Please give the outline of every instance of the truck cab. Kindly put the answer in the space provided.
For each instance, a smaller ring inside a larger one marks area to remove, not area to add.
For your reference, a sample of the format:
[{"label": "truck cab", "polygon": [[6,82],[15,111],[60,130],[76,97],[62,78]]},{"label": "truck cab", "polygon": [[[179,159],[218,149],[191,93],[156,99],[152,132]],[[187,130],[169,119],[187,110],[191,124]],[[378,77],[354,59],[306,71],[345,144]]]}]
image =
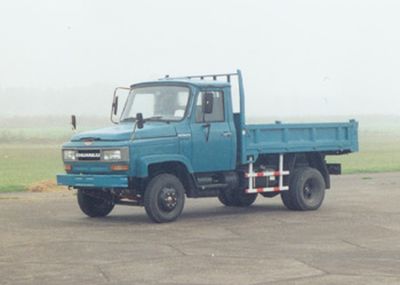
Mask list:
[{"label": "truck cab", "polygon": [[[175,220],[182,212],[185,198],[216,197],[226,206],[250,206],[259,193],[266,197],[273,197],[284,191],[289,193],[291,177],[284,167],[294,169],[301,163],[316,170],[312,173],[314,184],[321,188],[315,202],[302,208],[306,210],[319,208],[325,188],[329,188],[329,174],[337,171],[339,165],[329,166],[324,161],[325,154],[342,154],[356,151],[358,146],[354,137],[355,122],[331,126],[305,126],[316,134],[314,148],[293,148],[294,143],[302,143],[308,147],[309,143],[302,137],[295,137],[290,141],[284,139],[284,133],[295,133],[299,126],[279,127],[266,125],[254,128],[245,124],[243,83],[240,71],[230,74],[220,74],[174,78],[167,77],[156,81],[134,84],[127,88],[129,93],[125,102],[119,106],[118,88],[114,94],[111,115],[112,127],[75,134],[62,148],[66,174],[57,175],[58,184],[78,189],[78,202],[82,211],[90,217],[107,216],[116,204],[144,206],[149,217],[156,222],[169,222]],[[239,86],[240,112],[234,115],[230,81],[233,76],[237,78]],[[283,201],[288,208],[300,208],[300,203],[295,204],[287,194]],[[282,150],[269,150],[272,142],[282,145]],[[259,142],[260,132],[272,134]],[[282,141],[268,141],[281,134]],[[337,146],[331,146],[332,141],[338,141]],[[116,117],[118,109],[121,115]],[[288,159],[283,161],[285,154]]]}]

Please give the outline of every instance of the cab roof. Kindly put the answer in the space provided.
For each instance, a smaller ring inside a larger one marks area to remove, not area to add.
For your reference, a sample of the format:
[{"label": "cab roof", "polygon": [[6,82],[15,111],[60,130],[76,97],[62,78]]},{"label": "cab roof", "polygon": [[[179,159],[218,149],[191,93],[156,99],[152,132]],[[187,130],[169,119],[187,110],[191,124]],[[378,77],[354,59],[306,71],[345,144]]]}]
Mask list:
[{"label": "cab roof", "polygon": [[232,85],[228,82],[212,80],[207,80],[185,79],[174,79],[164,78],[166,79],[162,79],[155,81],[151,81],[136,83],[131,85],[131,88],[140,86],[145,85],[164,85],[162,84],[171,85],[177,84],[182,85],[189,85],[194,86],[200,88],[214,87],[221,88],[225,87],[229,87]]}]

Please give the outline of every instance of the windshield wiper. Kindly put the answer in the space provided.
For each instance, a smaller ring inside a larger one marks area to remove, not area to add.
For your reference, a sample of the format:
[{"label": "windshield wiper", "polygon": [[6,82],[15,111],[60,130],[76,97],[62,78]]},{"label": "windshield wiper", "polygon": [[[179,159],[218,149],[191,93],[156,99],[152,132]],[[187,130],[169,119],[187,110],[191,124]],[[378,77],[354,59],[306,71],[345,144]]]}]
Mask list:
[{"label": "windshield wiper", "polygon": [[[165,120],[164,121],[163,116],[150,116],[152,117],[145,118],[144,117],[143,122],[154,121],[161,121],[169,123],[169,120]],[[127,121],[131,121],[133,122],[137,120],[137,118],[135,117],[127,117],[120,121],[123,122]]]},{"label": "windshield wiper", "polygon": [[129,117],[125,118],[122,120],[121,121],[121,122],[128,121],[136,121],[136,117]]},{"label": "windshield wiper", "polygon": [[145,117],[144,122],[155,121],[164,122],[168,124],[170,123],[170,120],[164,118],[164,116],[153,116],[151,117],[146,118]]},{"label": "windshield wiper", "polygon": [[152,116],[144,119],[145,123],[147,121],[160,121],[160,120],[162,121],[163,116]]}]

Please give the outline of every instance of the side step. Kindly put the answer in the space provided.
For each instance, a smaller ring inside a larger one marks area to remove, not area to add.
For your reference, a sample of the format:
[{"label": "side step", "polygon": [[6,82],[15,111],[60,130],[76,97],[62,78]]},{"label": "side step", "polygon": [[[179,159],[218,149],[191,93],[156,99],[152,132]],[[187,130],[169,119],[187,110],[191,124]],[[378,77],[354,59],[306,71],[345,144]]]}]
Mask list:
[{"label": "side step", "polygon": [[196,193],[194,197],[194,198],[205,197],[216,197],[219,195],[220,189],[223,189],[228,187],[230,185],[226,183],[211,183],[209,184],[197,184],[196,187]]},{"label": "side step", "polygon": [[224,183],[215,183],[217,184],[212,184],[198,185],[199,189],[203,190],[216,189],[224,188],[228,187],[228,184]]},{"label": "side step", "polygon": [[194,198],[198,198],[211,197],[217,197],[220,191],[219,189],[208,189],[206,190],[200,190],[196,192],[196,196],[192,197]]}]

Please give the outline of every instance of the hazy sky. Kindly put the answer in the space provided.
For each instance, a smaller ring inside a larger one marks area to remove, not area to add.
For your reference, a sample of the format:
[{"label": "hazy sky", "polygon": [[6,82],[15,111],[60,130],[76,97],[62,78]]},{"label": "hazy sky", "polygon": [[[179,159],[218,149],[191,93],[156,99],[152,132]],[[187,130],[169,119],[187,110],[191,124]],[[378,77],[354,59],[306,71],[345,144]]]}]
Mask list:
[{"label": "hazy sky", "polygon": [[156,78],[166,74],[177,75],[234,71],[239,67],[244,72],[247,96],[247,112],[253,115],[315,115],[400,114],[400,1],[338,1],[305,0],[299,1],[224,1],[179,1],[175,0],[161,1],[16,1],[0,0],[0,115],[84,113],[102,115],[108,115],[113,87]]}]

